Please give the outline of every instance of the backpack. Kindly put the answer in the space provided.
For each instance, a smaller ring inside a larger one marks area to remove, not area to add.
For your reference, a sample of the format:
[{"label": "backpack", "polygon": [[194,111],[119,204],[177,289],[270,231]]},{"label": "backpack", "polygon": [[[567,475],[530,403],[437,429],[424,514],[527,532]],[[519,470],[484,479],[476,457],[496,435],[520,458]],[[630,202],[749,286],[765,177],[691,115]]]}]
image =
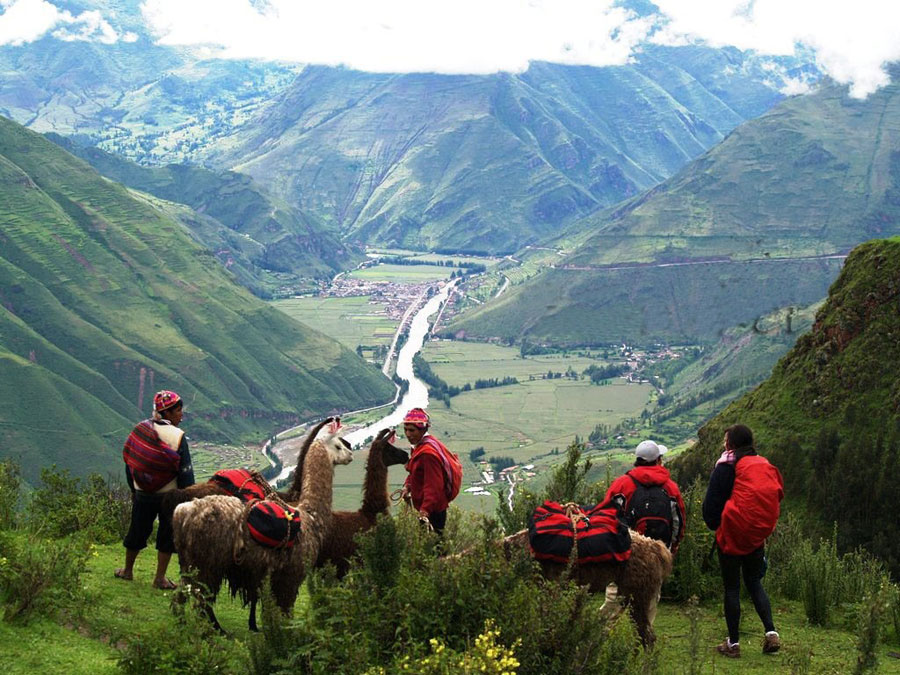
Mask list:
[{"label": "backpack", "polygon": [[618,518],[616,508],[576,507],[573,512],[572,505],[563,506],[556,502],[547,501],[537,507],[529,520],[529,545],[534,559],[565,563],[569,561],[573,545],[577,545],[576,564],[580,565],[598,562],[623,562],[631,557],[631,539],[627,526]]},{"label": "backpack", "polygon": [[635,489],[622,516],[627,525],[632,529],[646,536],[663,542],[668,547],[672,544],[672,500],[670,496],[661,485],[647,485],[637,480],[631,474],[627,474],[635,484]]},{"label": "backpack", "polygon": [[463,472],[461,463],[457,454],[452,452],[448,449],[442,443],[432,436],[426,436],[423,442],[425,446],[423,450],[438,457],[441,461],[444,472],[445,480],[445,491],[448,501],[453,501],[460,492]]},{"label": "backpack", "polygon": [[247,524],[251,537],[260,544],[268,548],[279,549],[289,549],[293,546],[301,530],[301,523],[299,511],[281,503],[263,500],[255,503],[250,507],[247,516]]},{"label": "backpack", "polygon": [[723,509],[720,525],[716,532],[716,541],[721,552],[728,555],[746,555],[760,548],[775,529],[780,513],[780,503],[784,495],[782,476],[776,467],[759,455],[746,455],[735,463],[735,476],[732,492]]},{"label": "backpack", "polygon": [[210,480],[216,483],[226,490],[231,495],[239,498],[245,502],[256,500],[265,500],[271,491],[271,487],[256,471],[252,472],[246,469],[232,469],[217,471]]},{"label": "backpack", "polygon": [[123,459],[130,470],[134,479],[142,489],[153,493],[177,477],[180,468],[181,456],[162,441],[154,426],[153,421],[148,419],[142,421],[134,427],[123,447]]}]

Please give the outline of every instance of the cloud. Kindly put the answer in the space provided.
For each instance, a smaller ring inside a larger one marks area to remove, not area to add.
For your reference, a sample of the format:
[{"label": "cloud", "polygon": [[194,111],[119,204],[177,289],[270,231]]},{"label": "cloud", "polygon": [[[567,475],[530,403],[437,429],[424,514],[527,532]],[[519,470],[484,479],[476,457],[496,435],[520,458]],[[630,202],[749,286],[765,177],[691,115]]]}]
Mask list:
[{"label": "cloud", "polygon": [[[852,95],[863,96],[888,82],[885,63],[900,59],[900,40],[895,38],[900,19],[900,3],[872,0],[654,0],[660,13],[641,18],[612,0],[335,0],[329,2],[290,0],[145,0],[141,8],[148,24],[161,43],[171,45],[218,45],[226,58],[252,57],[345,66],[375,72],[430,71],[448,73],[483,73],[525,70],[531,60],[599,66],[628,63],[644,41],[673,45],[703,42],[715,46],[729,45],[767,55],[793,55],[797,49],[814,53],[818,67],[837,81],[850,84]],[[802,91],[807,86],[802,80],[785,83],[786,91]]]},{"label": "cloud", "polygon": [[[850,85],[850,95],[863,97],[891,81],[886,69],[888,63],[900,60],[900,2],[879,0],[653,0],[669,22],[651,38],[656,43],[673,44],[701,41],[713,46],[731,46],[773,55],[793,54],[799,48],[808,48],[815,56],[817,66],[836,81]],[[796,81],[788,90],[804,91],[804,82]]]},{"label": "cloud", "polygon": [[431,0],[331,0],[327,3],[281,0],[253,4],[248,0],[146,0],[141,7],[146,21],[163,45],[213,44],[223,47],[223,56],[234,58],[257,57],[349,67],[374,72],[399,72],[484,73],[525,70],[532,59],[574,64],[610,65],[626,63],[653,28],[653,19],[644,19],[616,5],[615,0],[454,0],[448,3]]},{"label": "cloud", "polygon": [[18,46],[41,38],[52,31],[52,36],[65,41],[84,40],[110,44],[118,41],[118,34],[108,21],[96,10],[85,11],[77,15],[71,13],[43,0],[0,0],[0,7],[4,11],[0,16],[0,46],[7,45]]}]

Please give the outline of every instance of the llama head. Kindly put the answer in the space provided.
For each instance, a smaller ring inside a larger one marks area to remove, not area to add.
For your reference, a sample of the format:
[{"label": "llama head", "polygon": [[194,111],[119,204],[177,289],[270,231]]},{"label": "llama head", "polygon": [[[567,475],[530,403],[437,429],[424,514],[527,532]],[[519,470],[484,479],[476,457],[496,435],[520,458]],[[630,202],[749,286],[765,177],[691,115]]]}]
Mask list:
[{"label": "llama head", "polygon": [[342,437],[342,426],[339,418],[336,418],[327,425],[327,427],[316,437],[316,441],[322,443],[325,447],[334,465],[343,464],[349,464],[353,458],[351,444]]},{"label": "llama head", "polygon": [[370,454],[374,451],[380,451],[385,466],[389,466],[401,464],[406,464],[409,460],[409,456],[407,452],[395,446],[396,434],[392,429],[382,429],[375,437],[370,447]]}]

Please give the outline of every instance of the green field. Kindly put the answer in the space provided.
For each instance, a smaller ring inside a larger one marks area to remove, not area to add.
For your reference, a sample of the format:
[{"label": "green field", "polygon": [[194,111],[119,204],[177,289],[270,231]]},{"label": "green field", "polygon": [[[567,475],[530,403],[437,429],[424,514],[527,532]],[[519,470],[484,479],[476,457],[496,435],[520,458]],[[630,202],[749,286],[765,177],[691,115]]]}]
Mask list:
[{"label": "green field", "polygon": [[456,271],[460,268],[435,265],[403,265],[379,264],[374,266],[352,271],[348,276],[352,278],[363,279],[371,281],[381,280],[399,283],[420,283],[450,278],[451,273]]},{"label": "green field", "polygon": [[326,298],[321,297],[310,297],[273,301],[273,305],[293,318],[328,335],[347,347],[354,349],[359,345],[384,345],[389,346],[396,330],[396,323],[387,317],[384,305],[377,303],[371,303],[367,297]]}]

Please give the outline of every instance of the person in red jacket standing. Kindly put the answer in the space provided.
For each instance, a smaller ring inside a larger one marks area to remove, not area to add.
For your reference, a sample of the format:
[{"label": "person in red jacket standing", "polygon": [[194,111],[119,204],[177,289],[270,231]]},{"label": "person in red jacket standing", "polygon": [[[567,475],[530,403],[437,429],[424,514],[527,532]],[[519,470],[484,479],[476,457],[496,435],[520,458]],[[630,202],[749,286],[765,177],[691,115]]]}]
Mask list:
[{"label": "person in red jacket standing", "polygon": [[746,425],[736,424],[726,430],[724,438],[724,452],[714,468],[702,507],[703,518],[709,528],[716,531],[716,542],[724,586],[724,611],[729,635],[717,648],[718,653],[730,658],[740,658],[739,632],[741,611],[740,604],[740,583],[741,575],[765,631],[762,647],[763,653],[776,653],[781,647],[780,639],[773,622],[770,600],[761,584],[766,572],[765,540],[774,531],[780,512],[780,502],[783,497],[783,481],[779,471],[755,451],[752,431]]},{"label": "person in red jacket standing", "polygon": [[649,537],[662,541],[674,554],[683,538],[685,529],[685,507],[681,493],[677,485],[671,478],[668,470],[662,466],[662,455],[667,451],[667,447],[646,439],[636,446],[634,467],[618,478],[610,485],[603,502],[604,506],[616,506],[622,519],[634,530]]},{"label": "person in red jacket standing", "polygon": [[405,468],[409,473],[404,486],[403,497],[410,502],[423,521],[428,521],[435,532],[440,534],[445,526],[450,497],[447,483],[448,477],[444,465],[444,458],[450,454],[444,445],[433,436],[427,433],[430,425],[429,415],[421,408],[412,408],[404,418],[404,433],[412,448],[410,459]]}]

